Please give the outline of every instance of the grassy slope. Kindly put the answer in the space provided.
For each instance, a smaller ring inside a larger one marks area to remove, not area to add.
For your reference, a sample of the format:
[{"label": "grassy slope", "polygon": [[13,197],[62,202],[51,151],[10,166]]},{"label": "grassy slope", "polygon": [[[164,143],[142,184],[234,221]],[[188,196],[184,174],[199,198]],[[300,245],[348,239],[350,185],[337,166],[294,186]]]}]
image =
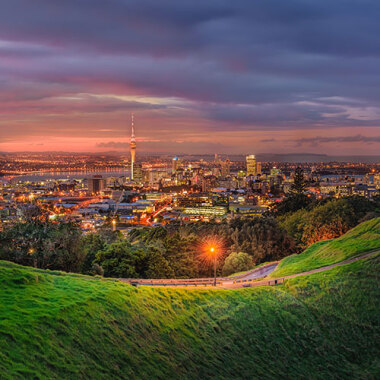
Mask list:
[{"label": "grassy slope", "polygon": [[53,274],[0,261],[0,378],[11,379],[40,378],[79,379],[223,379],[239,378],[262,379],[284,378],[311,379],[374,379],[380,375],[380,364],[378,343],[380,338],[379,291],[380,255],[314,275],[288,280],[282,286],[234,290],[189,290],[134,287],[111,280],[103,280],[80,276]]},{"label": "grassy slope", "polygon": [[302,253],[298,255],[293,255],[286,258],[281,261],[276,270],[272,272],[271,277],[279,277],[302,272],[322,267],[345,260],[375,249],[380,249],[380,218],[375,218],[357,226],[344,235],[337,239],[319,242],[312,245]]}]

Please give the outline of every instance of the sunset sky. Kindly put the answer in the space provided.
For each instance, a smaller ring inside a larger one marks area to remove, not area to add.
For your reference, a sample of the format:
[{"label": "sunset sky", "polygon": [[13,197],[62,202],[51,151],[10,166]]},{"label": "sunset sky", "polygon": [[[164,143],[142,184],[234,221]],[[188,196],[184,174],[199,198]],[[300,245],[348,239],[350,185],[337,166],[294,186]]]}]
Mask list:
[{"label": "sunset sky", "polygon": [[334,154],[380,154],[380,2],[375,0],[267,0],[263,1],[237,0],[172,0],[11,0],[2,2],[0,13],[0,151],[53,151],[95,152],[128,150],[131,112],[135,114],[138,151],[191,153],[266,153],[308,152]]}]

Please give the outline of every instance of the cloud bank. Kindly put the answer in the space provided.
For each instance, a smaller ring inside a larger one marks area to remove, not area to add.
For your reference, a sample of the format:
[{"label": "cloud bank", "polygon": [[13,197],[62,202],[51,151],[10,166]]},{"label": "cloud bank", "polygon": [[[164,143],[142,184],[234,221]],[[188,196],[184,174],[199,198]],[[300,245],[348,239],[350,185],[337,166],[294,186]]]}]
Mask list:
[{"label": "cloud bank", "polygon": [[[47,140],[44,147],[57,146],[60,137],[65,137],[64,141],[80,141],[84,150],[107,148],[100,143],[127,139],[130,112],[136,113],[139,136],[146,140],[160,139],[164,142],[180,140],[186,145],[216,143],[219,149],[237,151],[242,144],[249,151],[247,137],[252,150],[278,150],[289,137],[300,144],[316,143],[327,152],[330,141],[315,136],[323,129],[334,140],[349,130],[352,135],[340,141],[342,152],[367,153],[367,144],[376,145],[380,122],[380,3],[368,0],[352,0],[340,1],[268,0],[264,2],[215,0],[206,1],[142,0],[114,0],[105,2],[98,0],[40,0],[36,2],[25,0],[13,0],[3,4],[0,15],[0,149],[16,149],[31,138]],[[241,136],[231,139],[231,131]],[[294,144],[283,149],[296,149]],[[360,141],[354,138],[363,135]]]}]

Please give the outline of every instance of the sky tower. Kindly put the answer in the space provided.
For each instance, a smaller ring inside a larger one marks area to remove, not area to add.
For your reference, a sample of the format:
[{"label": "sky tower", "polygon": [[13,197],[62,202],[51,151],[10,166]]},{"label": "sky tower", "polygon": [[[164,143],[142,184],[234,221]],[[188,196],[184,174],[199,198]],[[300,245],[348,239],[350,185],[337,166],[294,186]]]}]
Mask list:
[{"label": "sky tower", "polygon": [[136,143],[134,129],[134,116],[132,112],[131,121],[131,127],[132,127],[130,144],[131,154],[131,178],[133,181],[134,177],[134,167],[135,161],[136,147]]}]

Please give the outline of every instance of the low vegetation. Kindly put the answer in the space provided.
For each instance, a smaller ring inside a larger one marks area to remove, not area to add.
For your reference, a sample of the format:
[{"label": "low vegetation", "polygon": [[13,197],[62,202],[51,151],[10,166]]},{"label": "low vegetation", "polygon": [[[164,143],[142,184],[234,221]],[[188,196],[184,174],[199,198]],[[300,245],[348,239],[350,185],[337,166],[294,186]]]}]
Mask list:
[{"label": "low vegetation", "polygon": [[302,378],[315,379],[375,379],[379,377],[380,366],[378,342],[380,338],[379,291],[380,255],[375,256],[317,274],[286,280],[285,285],[236,290],[187,290],[160,288],[135,287],[113,280],[52,272],[19,266],[8,262],[0,262],[0,364],[1,378],[6,379],[34,379],[41,378],[80,379],[244,379]]},{"label": "low vegetation", "polygon": [[235,270],[248,269],[260,263],[281,258],[294,252],[294,242],[273,218],[254,218],[249,220],[235,219],[228,223],[202,223],[186,225],[169,225],[164,227],[133,229],[127,238],[122,237],[118,233],[105,229],[83,236],[78,226],[74,223],[52,222],[36,213],[36,216],[27,221],[18,223],[12,227],[0,232],[0,259],[8,260],[23,265],[44,269],[60,270],[92,275],[103,275],[107,277],[164,278],[184,278],[207,277],[213,274],[213,263],[205,259],[202,248],[204,242],[211,237],[221,245],[217,268],[218,275],[222,274],[226,258],[233,252],[242,252],[246,256],[245,265]]},{"label": "low vegetation", "polygon": [[380,249],[380,218],[374,218],[357,226],[339,238],[331,240],[323,241],[314,244],[307,249],[302,253],[298,255],[293,255],[286,258],[281,261],[276,270],[272,272],[271,277],[279,277],[307,271],[332,264],[357,256],[372,250]]},{"label": "low vegetation", "polygon": [[232,274],[246,271],[252,269],[254,265],[253,266],[253,261],[251,256],[246,253],[242,252],[233,252],[226,258],[225,263],[223,267],[223,274],[224,276],[228,276]]}]

